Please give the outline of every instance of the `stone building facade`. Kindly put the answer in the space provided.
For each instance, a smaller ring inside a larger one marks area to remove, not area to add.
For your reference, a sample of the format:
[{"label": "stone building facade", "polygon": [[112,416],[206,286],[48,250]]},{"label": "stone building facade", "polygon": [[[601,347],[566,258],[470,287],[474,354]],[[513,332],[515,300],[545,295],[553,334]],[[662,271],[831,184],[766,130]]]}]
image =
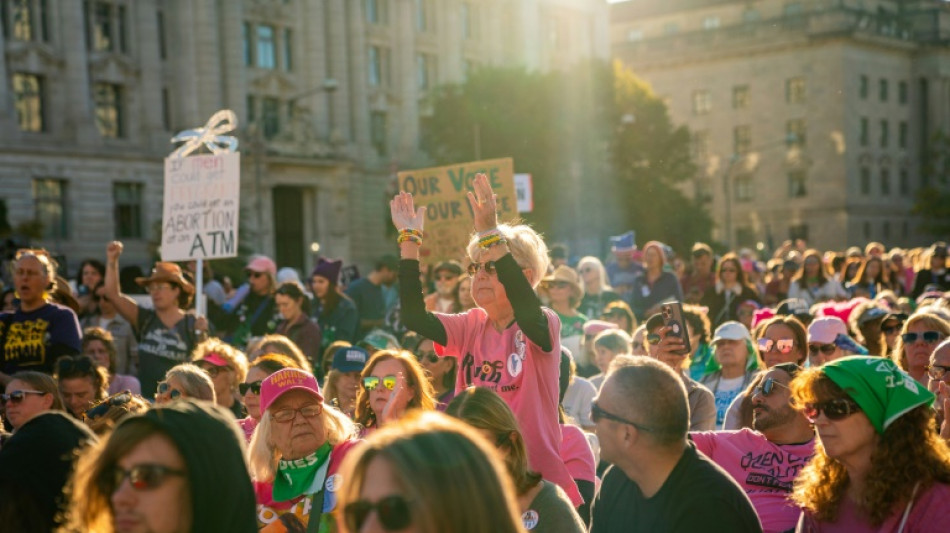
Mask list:
[{"label": "stone building facade", "polygon": [[918,233],[911,211],[916,191],[927,182],[926,166],[934,133],[950,131],[950,13],[945,3],[933,1],[797,0],[639,0],[612,5],[611,38],[613,53],[653,86],[654,91],[668,102],[674,122],[687,124],[693,135],[693,154],[700,170],[690,189],[706,202],[717,224],[717,238],[734,246],[775,245],[788,238],[802,237],[818,248],[841,248],[875,239],[891,246],[924,244],[934,237]]},{"label": "stone building facade", "polygon": [[217,109],[230,108],[238,114],[242,159],[242,247],[276,257],[278,264],[308,271],[318,242],[320,254],[367,265],[374,257],[396,248],[384,238],[388,215],[386,201],[395,171],[428,164],[419,147],[420,118],[425,116],[433,87],[463,80],[469,70],[483,65],[516,64],[539,70],[564,67],[581,58],[609,56],[607,4],[599,0],[8,0],[0,3],[0,73],[0,196],[12,225],[39,220],[44,237],[34,242],[64,254],[71,275],[84,257],[103,257],[104,243],[116,237],[126,242],[126,263],[149,264],[161,217],[163,160],[173,148],[169,140],[177,131],[202,125]]}]

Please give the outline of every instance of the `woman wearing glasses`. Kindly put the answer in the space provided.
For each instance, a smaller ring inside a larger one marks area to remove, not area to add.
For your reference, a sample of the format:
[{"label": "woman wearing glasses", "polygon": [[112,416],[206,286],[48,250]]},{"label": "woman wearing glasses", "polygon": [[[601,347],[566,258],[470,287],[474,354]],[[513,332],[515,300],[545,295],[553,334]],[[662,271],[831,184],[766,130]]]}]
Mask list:
[{"label": "woman wearing glasses", "polygon": [[434,410],[436,403],[432,386],[426,376],[425,371],[413,355],[409,351],[381,350],[370,358],[362,372],[362,388],[357,396],[355,419],[366,435],[391,422],[400,419],[411,409]]},{"label": "woman wearing glasses", "polygon": [[61,531],[70,533],[108,531],[122,532],[147,531],[156,533],[214,531],[252,533],[258,531],[254,513],[254,494],[242,453],[241,438],[230,413],[219,407],[201,402],[185,401],[154,408],[144,413],[128,417],[105,439],[82,455],[78,463],[69,494],[69,505]]},{"label": "woman wearing glasses", "polygon": [[804,511],[797,530],[807,533],[821,531],[882,531],[895,532],[938,531],[946,529],[946,511],[950,506],[950,450],[934,429],[933,394],[890,361],[878,357],[852,356],[830,362],[821,367],[806,370],[790,383],[795,403],[814,425],[820,442],[814,457],[796,479],[792,498]]},{"label": "woman wearing glasses", "polygon": [[901,368],[911,375],[921,385],[926,386],[928,382],[927,369],[932,353],[939,343],[950,335],[950,324],[935,314],[925,313],[918,313],[910,316],[903,326],[901,334],[896,343],[891,359]]},{"label": "woman wearing glasses", "polygon": [[230,345],[216,338],[210,338],[197,346],[192,354],[192,362],[208,374],[213,384],[217,404],[232,412],[238,420],[243,419],[247,414],[244,406],[240,400],[239,385],[243,383],[248,371],[248,362],[244,353]]},{"label": "woman wearing glasses", "polygon": [[433,341],[419,336],[413,332],[408,332],[403,339],[403,345],[416,356],[433,388],[433,395],[436,401],[436,409],[442,412],[455,396],[455,385],[457,374],[457,358],[452,356],[440,356],[436,353]]},{"label": "woman wearing glasses", "polygon": [[155,399],[156,404],[165,404],[188,398],[202,400],[216,403],[214,385],[208,373],[192,364],[184,363],[174,367],[167,372],[164,379],[157,384]]},{"label": "woman wearing glasses", "polygon": [[429,313],[425,311],[419,274],[419,261],[426,207],[416,209],[412,195],[405,192],[396,195],[390,204],[392,221],[398,231],[401,258],[399,280],[402,321],[407,328],[446,347],[443,354],[459,357],[459,374],[456,383],[457,391],[472,385],[489,387],[499,393],[512,408],[525,435],[531,462],[544,477],[560,485],[578,506],[583,501],[560,456],[561,431],[558,422],[558,377],[560,358],[560,324],[553,310],[543,309],[534,289],[547,271],[549,260],[545,243],[533,229],[524,225],[512,226],[498,223],[496,199],[486,174],[478,174],[472,181],[473,191],[468,193],[475,230],[466,247],[470,260],[469,272],[472,277],[472,295],[478,307],[459,314]]},{"label": "woman wearing glasses", "polygon": [[580,259],[577,265],[577,271],[583,283],[583,294],[578,311],[585,316],[593,318],[601,316],[608,304],[615,301],[622,301],[620,295],[613,291],[610,285],[605,268],[600,260],[593,256],[585,256]]},{"label": "woman wearing glasses", "polygon": [[238,424],[242,429],[248,442],[250,442],[253,433],[261,418],[260,399],[260,390],[261,384],[266,377],[285,368],[295,368],[300,369],[296,362],[291,358],[281,354],[270,353],[257,358],[249,368],[244,383],[239,384],[239,390],[247,411],[247,417],[239,420]]},{"label": "woman wearing glasses", "polygon": [[314,376],[302,370],[287,368],[270,375],[262,381],[260,391],[261,420],[254,433],[248,451],[248,459],[251,475],[255,482],[258,525],[262,530],[275,523],[275,531],[333,531],[336,501],[344,479],[338,472],[341,462],[356,441],[357,428],[348,417],[333,407],[323,404],[324,397]]},{"label": "woman wearing glasses", "polygon": [[5,417],[15,431],[38,414],[48,411],[65,411],[64,406],[55,380],[47,374],[31,371],[24,371],[14,374],[5,389],[5,394],[0,395],[0,399],[3,403],[5,410]]},{"label": "woman wearing glasses", "polygon": [[157,262],[149,277],[136,277],[136,283],[146,289],[152,301],[153,309],[143,307],[127,296],[121,293],[119,283],[119,259],[123,250],[123,243],[114,241],[107,245],[107,258],[104,295],[115,307],[118,313],[134,327],[138,344],[138,374],[143,394],[147,399],[155,395],[157,382],[162,379],[167,371],[176,365],[190,360],[191,351],[207,333],[207,320],[185,313],[195,289],[184,276],[180,267],[173,263]]}]

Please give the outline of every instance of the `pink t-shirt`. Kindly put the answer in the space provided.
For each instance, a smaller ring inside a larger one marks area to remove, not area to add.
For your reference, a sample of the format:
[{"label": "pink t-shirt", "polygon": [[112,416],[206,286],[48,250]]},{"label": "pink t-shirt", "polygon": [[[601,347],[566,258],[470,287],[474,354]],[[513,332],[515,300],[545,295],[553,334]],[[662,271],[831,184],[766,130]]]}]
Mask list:
[{"label": "pink t-shirt", "polygon": [[552,348],[551,352],[545,352],[527,338],[515,322],[501,333],[494,328],[483,309],[475,308],[460,314],[436,314],[446,330],[447,341],[443,355],[456,355],[459,359],[456,388],[457,393],[472,385],[491,389],[503,398],[515,414],[526,444],[530,467],[541,474],[543,478],[561,486],[577,507],[584,502],[560,456],[561,432],[558,417],[559,337],[560,323],[555,313],[549,309],[542,309],[547,319]]},{"label": "pink t-shirt", "polygon": [[950,485],[937,483],[916,495],[906,522],[902,530],[900,526],[906,509],[906,503],[898,506],[892,515],[880,526],[875,528],[867,522],[866,518],[860,515],[857,506],[847,497],[843,498],[836,522],[818,522],[807,512],[802,515],[800,531],[806,533],[896,533],[900,530],[904,533],[927,533],[947,530],[947,512],[950,507]]},{"label": "pink t-shirt", "polygon": [[777,445],[767,440],[761,433],[746,428],[739,431],[691,432],[690,436],[698,449],[730,474],[740,485],[749,497],[760,519],[765,533],[786,531],[794,528],[802,511],[787,499],[791,492],[793,480],[814,454],[814,440],[803,444]]},{"label": "pink t-shirt", "polygon": [[561,450],[561,457],[572,478],[578,480],[596,482],[596,467],[594,455],[589,442],[583,431],[577,426],[570,424],[561,424],[562,435]]}]

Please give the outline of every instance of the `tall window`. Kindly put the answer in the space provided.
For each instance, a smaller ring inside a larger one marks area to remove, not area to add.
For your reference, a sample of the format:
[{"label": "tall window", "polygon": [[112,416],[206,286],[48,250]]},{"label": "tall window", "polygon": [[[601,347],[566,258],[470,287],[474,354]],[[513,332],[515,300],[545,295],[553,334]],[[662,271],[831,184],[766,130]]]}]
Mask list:
[{"label": "tall window", "polygon": [[889,143],[889,123],[885,118],[880,121],[880,148],[886,148]]},{"label": "tall window", "polygon": [[273,26],[261,24],[256,27],[256,51],[257,67],[267,69],[274,69],[276,65],[275,30]]},{"label": "tall window", "polygon": [[906,81],[900,81],[898,85],[898,100],[900,104],[906,104],[908,101],[908,85]]},{"label": "tall window", "polygon": [[378,46],[370,46],[368,52],[369,56],[368,61],[368,81],[370,86],[376,87],[389,86],[388,76],[389,50],[386,48]]},{"label": "tall window", "polygon": [[371,122],[370,127],[371,142],[376,150],[378,155],[382,156],[387,154],[387,117],[385,111],[372,111],[370,118]]},{"label": "tall window", "polygon": [[806,137],[807,129],[805,119],[794,119],[786,121],[786,133],[787,145],[790,147],[796,146],[801,147],[806,145]]},{"label": "tall window", "polygon": [[282,66],[285,71],[293,71],[292,36],[292,30],[284,28],[282,32]]},{"label": "tall window", "polygon": [[751,146],[751,126],[747,125],[742,125],[734,127],[734,145],[733,154],[744,154],[748,152]]},{"label": "tall window", "polygon": [[696,115],[701,115],[708,114],[711,109],[711,98],[708,90],[697,90],[693,92],[693,113]]},{"label": "tall window", "polygon": [[32,183],[35,216],[35,220],[41,224],[44,238],[51,239],[58,239],[68,237],[66,190],[66,184],[65,180],[49,179],[34,179]]},{"label": "tall window", "polygon": [[889,84],[887,79],[883,78],[879,80],[879,98],[881,102],[885,102],[888,100]]},{"label": "tall window", "polygon": [[30,132],[41,132],[45,130],[44,111],[43,79],[37,75],[22,73],[13,73],[13,81],[14,105],[20,130]]},{"label": "tall window", "polygon": [[4,2],[0,2],[0,13],[2,17],[4,33],[9,39],[21,41],[49,41],[48,10],[47,0],[11,0]]},{"label": "tall window", "polygon": [[862,195],[869,195],[871,188],[871,171],[869,167],[861,167],[860,172],[860,191]]},{"label": "tall window", "polygon": [[910,192],[909,173],[904,167],[899,170],[899,190],[901,196],[908,196]]},{"label": "tall window", "polygon": [[254,65],[254,60],[252,40],[252,25],[248,22],[244,22],[242,25],[242,39],[244,62],[245,66],[249,67]]},{"label": "tall window", "polygon": [[163,128],[167,131],[172,131],[172,125],[171,113],[170,94],[167,87],[162,87],[162,118]]},{"label": "tall window", "polygon": [[417,54],[416,58],[417,68],[417,87],[422,91],[427,90],[433,85],[435,74],[435,58],[428,54]]},{"label": "tall window", "polygon": [[261,98],[261,127],[263,136],[268,139],[272,138],[278,134],[280,130],[280,118],[279,114],[280,104],[278,98],[268,97]]},{"label": "tall window", "polygon": [[166,59],[167,55],[167,46],[165,34],[165,19],[162,11],[158,11],[156,14],[156,18],[159,44],[160,59]]},{"label": "tall window", "polygon": [[365,13],[367,22],[374,24],[380,24],[384,22],[381,3],[382,5],[386,0],[365,0]]},{"label": "tall window", "polygon": [[429,30],[429,0],[414,0],[415,6],[415,22],[416,30],[420,32],[425,32]]},{"label": "tall window", "polygon": [[744,109],[748,107],[749,103],[749,89],[748,85],[733,86],[733,109]]},{"label": "tall window", "polygon": [[899,147],[905,150],[908,146],[908,138],[909,132],[908,123],[905,121],[899,121]]},{"label": "tall window", "polygon": [[806,83],[804,77],[798,77],[794,78],[786,79],[786,102],[789,103],[796,104],[805,102],[806,92]]},{"label": "tall window", "polygon": [[881,184],[881,194],[885,196],[889,195],[891,193],[890,172],[888,168],[882,168],[880,172]]},{"label": "tall window", "polygon": [[124,137],[122,91],[119,85],[104,83],[94,83],[93,90],[95,107],[96,125],[102,137],[115,138]]},{"label": "tall window", "polygon": [[859,95],[861,99],[867,99],[869,92],[869,78],[865,75],[861,75],[859,79]]},{"label": "tall window", "polygon": [[114,1],[97,0],[99,1],[86,1],[84,5],[87,23],[87,45],[90,50],[100,52],[119,52],[128,53],[127,26],[127,8],[123,5],[119,5]]},{"label": "tall window", "polygon": [[118,182],[113,184],[114,218],[115,238],[143,238],[142,214],[143,198],[143,185],[139,183],[124,183]]},{"label": "tall window", "polygon": [[806,184],[807,176],[805,171],[799,170],[788,173],[788,193],[790,198],[798,198],[805,197],[807,194]]},{"label": "tall window", "polygon": [[869,142],[869,120],[865,117],[861,117],[860,120],[859,145],[864,147],[868,146]]},{"label": "tall window", "polygon": [[710,145],[710,137],[709,130],[699,130],[693,132],[691,146],[693,159],[697,161],[702,161],[708,158]]},{"label": "tall window", "polygon": [[742,202],[747,202],[752,200],[755,197],[754,184],[752,177],[748,175],[739,175],[734,180],[735,200]]}]

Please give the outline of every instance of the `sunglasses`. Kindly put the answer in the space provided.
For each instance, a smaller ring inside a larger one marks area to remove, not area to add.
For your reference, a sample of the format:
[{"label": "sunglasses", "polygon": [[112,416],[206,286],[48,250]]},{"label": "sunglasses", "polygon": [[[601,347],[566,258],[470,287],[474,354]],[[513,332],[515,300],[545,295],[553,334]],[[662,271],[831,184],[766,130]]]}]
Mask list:
[{"label": "sunglasses", "polygon": [[783,354],[787,354],[791,352],[794,346],[794,339],[779,339],[776,341],[766,338],[760,338],[757,342],[759,350],[764,353],[768,353],[774,349]]},{"label": "sunglasses", "polygon": [[364,388],[368,390],[375,390],[379,384],[381,380],[384,387],[389,390],[393,390],[396,383],[396,376],[392,375],[388,375],[381,378],[376,376],[368,376],[363,378],[362,380]]},{"label": "sunglasses", "polygon": [[937,331],[926,331],[922,333],[909,332],[903,334],[901,337],[905,344],[911,344],[915,342],[920,338],[927,344],[933,344],[937,342],[942,338],[942,334]]},{"label": "sunglasses", "polygon": [[395,531],[407,528],[411,523],[410,502],[402,496],[392,495],[383,498],[374,503],[364,499],[358,500],[346,505],[343,511],[344,521],[350,531],[359,531],[363,526],[371,513],[375,511],[383,528],[388,531]]},{"label": "sunglasses", "polygon": [[26,390],[18,390],[7,394],[0,394],[0,401],[5,405],[8,403],[14,404],[18,404],[25,398],[27,394],[45,395],[46,393],[40,391]]},{"label": "sunglasses", "polygon": [[823,402],[813,403],[805,403],[802,410],[804,415],[811,423],[815,423],[818,417],[823,413],[829,420],[836,421],[844,419],[857,412],[860,411],[860,407],[851,399],[840,398]]},{"label": "sunglasses", "polygon": [[824,355],[831,355],[836,351],[837,347],[835,344],[810,344],[808,347],[810,355],[817,355],[819,351]]},{"label": "sunglasses", "polygon": [[242,396],[247,394],[248,390],[249,391],[256,395],[260,394],[262,379],[254,382],[248,383],[242,383],[238,385],[239,391]]},{"label": "sunglasses", "polygon": [[882,326],[881,330],[884,334],[889,335],[895,334],[895,333],[899,332],[902,327],[902,324],[898,324],[893,326]]},{"label": "sunglasses", "polygon": [[592,422],[596,423],[603,419],[609,420],[623,424],[629,425],[643,431],[652,431],[647,427],[613,414],[603,409],[595,401],[591,403],[591,410],[590,415]]},{"label": "sunglasses", "polygon": [[766,397],[770,396],[777,386],[787,389],[790,387],[776,381],[772,378],[766,378],[761,385],[757,386],[753,391],[753,395],[760,395]]},{"label": "sunglasses", "polygon": [[947,374],[950,370],[950,366],[936,365],[930,365],[926,367],[926,369],[928,374],[932,379],[937,380],[942,380]]},{"label": "sunglasses", "polygon": [[651,333],[645,336],[648,343],[652,345],[656,345],[661,341],[661,337],[659,334],[655,333]]},{"label": "sunglasses", "polygon": [[132,401],[133,396],[130,391],[126,391],[121,394],[106,399],[91,407],[84,412],[84,420],[93,420],[106,414],[111,407],[124,405]]},{"label": "sunglasses", "polygon": [[417,355],[419,362],[427,362],[431,364],[437,363],[439,360],[439,356],[434,352],[421,352]]},{"label": "sunglasses", "polygon": [[468,265],[467,270],[468,274],[473,277],[477,274],[480,269],[484,270],[486,274],[490,275],[494,274],[496,270],[495,265],[495,261],[488,261],[483,263],[477,262],[473,262]]},{"label": "sunglasses", "polygon": [[114,493],[122,484],[127,477],[133,489],[137,491],[151,490],[160,486],[168,476],[187,476],[184,471],[167,467],[163,465],[146,463],[133,466],[130,470],[126,470],[116,466],[113,471],[111,480],[112,486],[108,493]]},{"label": "sunglasses", "polygon": [[248,272],[248,277],[251,278],[255,278],[255,279],[266,275],[262,272],[249,271],[251,272]]},{"label": "sunglasses", "polygon": [[272,418],[275,422],[282,423],[287,423],[292,421],[295,419],[298,412],[306,419],[311,419],[319,416],[322,412],[322,405],[318,403],[319,404],[310,404],[297,409],[293,409],[289,408],[281,409],[272,413]]},{"label": "sunglasses", "polygon": [[210,365],[200,365],[196,365],[203,370],[212,378],[216,378],[221,372],[225,370],[229,370],[229,367],[225,366]]},{"label": "sunglasses", "polygon": [[158,382],[157,389],[157,395],[161,395],[166,394],[172,399],[176,399],[181,398],[183,394],[180,390],[172,388],[166,381]]}]

